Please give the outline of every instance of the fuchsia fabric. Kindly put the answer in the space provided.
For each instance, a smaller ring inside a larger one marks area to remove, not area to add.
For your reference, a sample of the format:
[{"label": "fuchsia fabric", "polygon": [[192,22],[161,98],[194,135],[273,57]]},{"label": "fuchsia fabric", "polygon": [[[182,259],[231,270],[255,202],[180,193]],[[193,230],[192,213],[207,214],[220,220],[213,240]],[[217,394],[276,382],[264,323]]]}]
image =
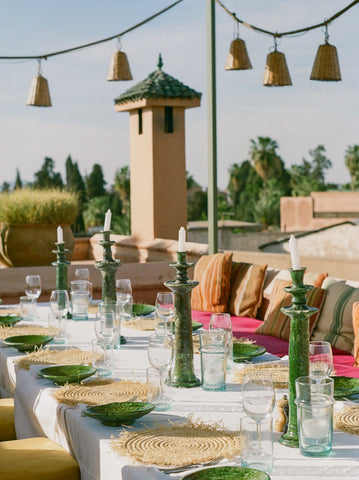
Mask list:
[{"label": "fuchsia fabric", "polygon": [[[254,333],[255,329],[263,322],[260,320],[244,317],[239,317],[231,316],[234,336],[238,338],[244,337],[255,341],[256,343],[265,347],[269,353],[277,356],[282,357],[288,354],[288,342],[278,338]],[[343,351],[333,348],[334,365],[336,374],[351,377],[359,378],[359,367],[353,367],[354,361],[354,357]],[[208,329],[211,314],[212,313],[192,310],[192,320],[203,323],[204,328]]]}]

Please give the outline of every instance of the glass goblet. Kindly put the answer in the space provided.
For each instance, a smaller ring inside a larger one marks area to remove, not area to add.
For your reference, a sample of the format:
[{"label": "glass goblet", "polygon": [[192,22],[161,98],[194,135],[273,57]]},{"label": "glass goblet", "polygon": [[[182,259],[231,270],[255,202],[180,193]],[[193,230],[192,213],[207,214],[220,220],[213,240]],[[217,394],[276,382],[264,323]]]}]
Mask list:
[{"label": "glass goblet", "polygon": [[162,321],[163,329],[163,333],[172,333],[173,326],[172,323],[174,316],[174,294],[171,292],[159,292],[156,297],[155,308],[156,317],[157,317]]},{"label": "glass goblet", "polygon": [[228,366],[229,370],[232,366],[233,362],[233,346],[232,323],[230,314],[226,313],[215,313],[210,316],[209,330],[220,329],[229,332],[230,336],[228,346],[228,357],[229,361]]},{"label": "glass goblet", "polygon": [[89,281],[90,279],[89,269],[87,268],[76,268],[75,273],[75,280],[82,280]]},{"label": "glass goblet", "polygon": [[118,303],[122,305],[124,312],[124,320],[130,320],[132,315],[132,304],[133,300],[132,295],[132,287],[130,279],[116,279],[116,298]]},{"label": "glass goblet", "polygon": [[69,310],[69,301],[68,292],[65,290],[52,290],[50,297],[50,306],[52,313],[58,318],[64,318]]},{"label": "glass goblet", "polygon": [[167,409],[166,400],[164,393],[164,373],[171,365],[173,357],[173,344],[172,335],[166,333],[160,334],[155,333],[149,336],[148,343],[148,358],[151,365],[159,372],[160,379],[158,403],[163,406],[157,409]]},{"label": "glass goblet", "polygon": [[25,292],[26,296],[30,298],[32,302],[32,308],[33,312],[32,315],[35,320],[36,316],[36,303],[41,293],[41,279],[40,275],[27,275],[25,278]]},{"label": "glass goblet", "polygon": [[330,375],[333,369],[333,361],[332,348],[330,343],[325,341],[313,341],[309,343],[309,349],[310,371],[310,376],[315,378],[318,382],[322,379]]}]

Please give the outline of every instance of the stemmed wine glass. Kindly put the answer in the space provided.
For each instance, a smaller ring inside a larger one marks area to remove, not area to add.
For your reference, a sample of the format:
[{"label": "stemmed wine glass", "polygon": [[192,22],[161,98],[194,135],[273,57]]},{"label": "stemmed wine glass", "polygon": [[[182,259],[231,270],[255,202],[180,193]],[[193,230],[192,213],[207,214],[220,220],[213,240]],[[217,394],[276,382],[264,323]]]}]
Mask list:
[{"label": "stemmed wine glass", "polygon": [[228,357],[229,361],[227,365],[228,369],[232,368],[233,360],[233,344],[232,325],[231,316],[227,313],[215,313],[210,316],[209,330],[220,329],[229,332],[230,337],[228,344]]},{"label": "stemmed wine glass", "polygon": [[272,375],[258,372],[259,373],[249,373],[244,376],[242,387],[242,402],[244,410],[248,416],[257,423],[258,453],[260,455],[262,451],[261,442],[261,422],[271,414],[274,408],[275,402],[275,390],[271,376]]},{"label": "stemmed wine glass", "polygon": [[36,303],[41,293],[41,280],[40,275],[27,275],[25,278],[25,292],[26,296],[30,298],[32,303],[32,313],[34,320],[36,317]]},{"label": "stemmed wine glass", "polygon": [[333,358],[331,344],[325,341],[313,341],[309,343],[310,376],[312,377],[319,383],[324,378],[330,375],[333,369]]},{"label": "stemmed wine glass", "polygon": [[[156,298],[155,308],[156,310],[156,316],[162,320],[164,332],[172,333],[172,327],[173,329],[172,321],[170,322],[168,320],[173,320],[174,314],[174,294],[171,292],[158,292]],[[170,330],[167,329],[170,328]]]},{"label": "stemmed wine glass", "polygon": [[130,320],[132,313],[132,304],[133,300],[132,295],[132,287],[130,279],[116,279],[116,298],[118,303],[122,305],[124,312],[124,320]]},{"label": "stemmed wine glass", "polygon": [[106,310],[108,311],[97,312],[94,324],[96,337],[100,340],[107,343],[112,343],[116,335],[120,329],[120,322],[118,316],[115,311]]},{"label": "stemmed wine glass", "polygon": [[164,394],[164,372],[168,369],[172,362],[173,356],[173,344],[172,335],[166,333],[160,334],[156,333],[149,336],[148,345],[148,358],[151,365],[159,372],[160,380],[160,391],[156,401],[158,410],[168,408],[168,400]]},{"label": "stemmed wine glass", "polygon": [[69,301],[68,292],[65,290],[52,290],[50,297],[50,306],[52,313],[56,320],[56,324],[58,327],[58,332],[57,336],[62,342],[65,341],[66,343],[66,317],[69,310]]}]

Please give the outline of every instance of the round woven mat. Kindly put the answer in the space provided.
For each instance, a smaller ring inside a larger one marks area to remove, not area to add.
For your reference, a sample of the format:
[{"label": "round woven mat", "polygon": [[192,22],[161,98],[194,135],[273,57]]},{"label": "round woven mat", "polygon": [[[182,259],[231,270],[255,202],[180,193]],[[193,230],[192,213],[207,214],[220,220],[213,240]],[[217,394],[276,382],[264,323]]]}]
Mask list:
[{"label": "round woven mat", "polygon": [[31,353],[24,357],[19,359],[16,363],[20,368],[29,369],[31,365],[77,365],[81,364],[90,365],[92,364],[92,353],[89,351],[83,351],[79,349],[53,350],[46,348]]},{"label": "round woven mat", "polygon": [[0,339],[4,339],[11,336],[30,335],[47,335],[54,336],[58,333],[58,329],[53,327],[49,327],[49,328],[36,325],[16,325],[18,326],[0,328]]},{"label": "round woven mat", "polygon": [[359,435],[359,405],[357,406],[347,406],[335,414],[334,421],[335,419],[334,426],[335,428],[350,433]]},{"label": "round woven mat", "polygon": [[146,429],[139,431],[125,431],[119,438],[112,441],[112,448],[119,453],[142,463],[160,466],[179,466],[205,462],[220,458],[231,458],[240,453],[241,443],[239,432],[228,431],[217,425],[209,425],[202,422],[193,423],[190,419],[185,425],[172,424],[160,425],[153,429]]},{"label": "round woven mat", "polygon": [[258,364],[245,367],[238,371],[234,372],[234,381],[242,385],[244,377],[247,373],[263,373],[270,374],[275,388],[285,388],[288,386],[289,378],[289,369],[288,365],[284,364]]},{"label": "round woven mat", "polygon": [[136,317],[138,318],[134,318],[129,321],[123,322],[122,325],[126,328],[145,331],[154,331],[155,329],[155,320],[154,318],[150,318]]},{"label": "round woven mat", "polygon": [[83,403],[89,405],[96,405],[114,402],[119,402],[128,401],[136,396],[136,400],[147,401],[148,393],[147,385],[143,383],[129,380],[114,381],[110,380],[93,380],[83,384],[66,386],[61,387],[54,392],[54,396],[59,402],[71,405],[75,405],[79,403]]}]

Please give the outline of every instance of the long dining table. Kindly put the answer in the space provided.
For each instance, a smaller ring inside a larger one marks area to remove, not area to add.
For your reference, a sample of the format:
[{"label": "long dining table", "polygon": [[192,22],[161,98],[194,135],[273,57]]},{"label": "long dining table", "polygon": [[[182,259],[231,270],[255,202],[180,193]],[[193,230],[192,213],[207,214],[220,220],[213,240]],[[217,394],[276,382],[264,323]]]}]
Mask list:
[{"label": "long dining table", "polygon": [[[139,465],[111,449],[111,439],[120,435],[125,427],[113,427],[105,426],[93,419],[82,415],[85,404],[73,406],[58,402],[53,395],[58,387],[48,380],[40,377],[36,373],[44,366],[32,365],[29,370],[17,367],[16,362],[23,354],[1,343],[0,354],[0,391],[2,396],[15,396],[15,421],[17,438],[30,438],[36,436],[45,436],[59,443],[75,457],[80,466],[82,480],[158,480],[172,478],[180,479],[184,474],[165,474],[150,466]],[[154,411],[134,423],[131,428],[140,429],[146,427],[150,428],[161,423],[184,421],[189,417],[210,423],[221,421],[224,427],[233,430],[239,430],[240,418],[245,415],[241,401],[241,386],[233,381],[233,370],[241,368],[241,364],[235,364],[227,377],[226,391],[208,392],[199,387],[187,389],[172,388],[173,400],[171,409],[164,412]],[[274,467],[270,475],[272,480],[330,479],[359,478],[359,436],[335,430],[332,455],[326,458],[304,457],[299,453],[299,449],[286,447],[277,442],[281,433],[274,432]],[[124,324],[121,332],[128,342],[115,353],[115,377],[146,381],[146,368],[150,366],[147,357],[147,340],[150,332],[130,329]],[[90,342],[95,337],[92,317],[86,321],[78,321],[68,320],[68,341],[66,347],[76,347],[86,350],[90,349]],[[50,306],[39,303],[37,323],[46,325]],[[200,355],[194,355],[194,366],[196,374],[200,376]],[[229,460],[222,460],[220,464],[240,465],[240,457]],[[286,391],[277,391],[278,399]],[[336,408],[341,408],[343,402],[336,402]],[[272,418],[278,416],[276,407]],[[54,348],[65,348],[54,345]]]}]

